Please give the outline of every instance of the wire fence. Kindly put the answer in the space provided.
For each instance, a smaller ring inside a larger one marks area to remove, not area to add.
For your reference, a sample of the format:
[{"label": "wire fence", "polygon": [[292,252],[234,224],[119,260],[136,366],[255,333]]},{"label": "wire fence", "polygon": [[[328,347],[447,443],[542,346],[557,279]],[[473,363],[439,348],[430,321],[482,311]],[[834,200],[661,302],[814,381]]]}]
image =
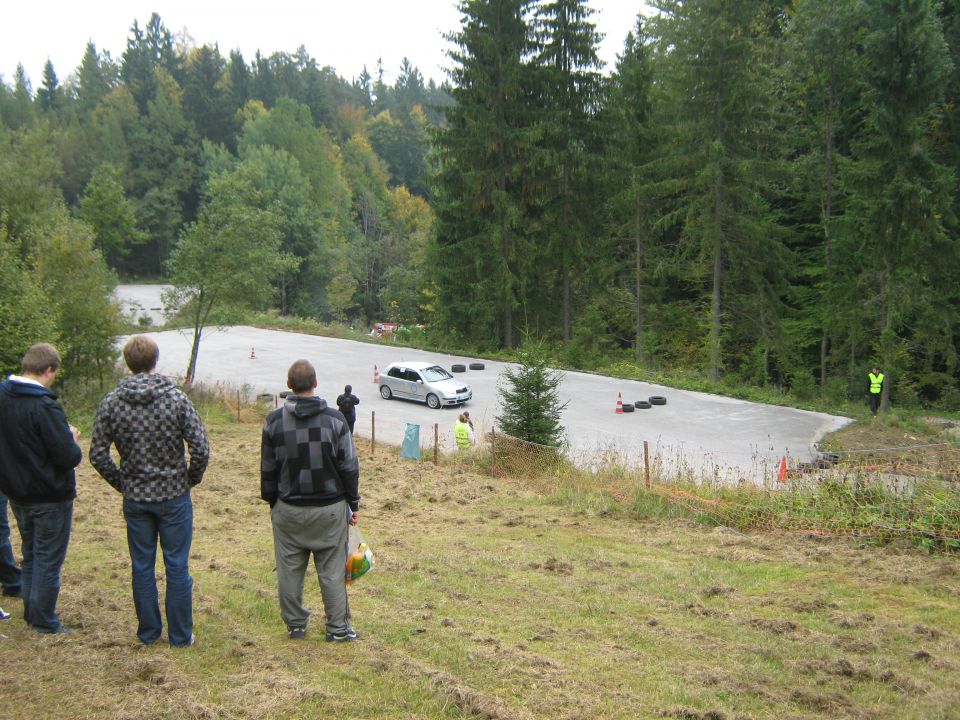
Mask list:
[{"label": "wire fence", "polygon": [[786,457],[764,483],[689,482],[682,476],[663,473],[663,464],[645,450],[641,469],[610,463],[588,471],[568,465],[559,450],[492,433],[488,436],[491,471],[542,493],[554,493],[565,489],[604,494],[639,511],[650,512],[650,498],[697,517],[737,529],[819,536],[850,536],[887,542],[901,537],[932,549],[960,551],[960,442],[820,454],[813,462],[788,462]]},{"label": "wire fence", "polygon": [[[761,481],[729,482],[727,473],[685,472],[683,458],[665,458],[645,443],[641,466],[624,464],[616,452],[596,458],[589,468],[572,463],[561,448],[535,444],[505,435],[494,428],[478,428],[471,448],[457,449],[451,419],[418,425],[377,417],[375,411],[357,418],[354,436],[358,446],[365,443],[372,454],[396,454],[415,461],[439,463],[453,458],[474,463],[479,468],[545,495],[573,489],[581,496],[599,493],[640,512],[651,512],[650,500],[693,516],[735,529],[829,537],[847,536],[886,542],[900,538],[935,550],[960,551],[960,442],[820,453],[812,462],[801,462],[784,457],[778,466],[764,467]],[[263,394],[255,397],[230,387],[209,388],[241,422],[260,422],[267,412],[279,406],[283,397]]]}]

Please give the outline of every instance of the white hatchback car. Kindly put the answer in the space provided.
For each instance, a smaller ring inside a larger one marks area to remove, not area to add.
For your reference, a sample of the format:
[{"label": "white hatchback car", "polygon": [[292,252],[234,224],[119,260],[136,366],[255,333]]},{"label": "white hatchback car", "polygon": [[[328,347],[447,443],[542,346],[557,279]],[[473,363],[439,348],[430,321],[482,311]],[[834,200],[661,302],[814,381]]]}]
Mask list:
[{"label": "white hatchback car", "polygon": [[394,397],[424,402],[432,409],[461,404],[472,399],[472,390],[470,386],[456,378],[446,370],[438,365],[426,362],[401,362],[390,364],[379,377],[380,393],[384,399],[390,399]]}]

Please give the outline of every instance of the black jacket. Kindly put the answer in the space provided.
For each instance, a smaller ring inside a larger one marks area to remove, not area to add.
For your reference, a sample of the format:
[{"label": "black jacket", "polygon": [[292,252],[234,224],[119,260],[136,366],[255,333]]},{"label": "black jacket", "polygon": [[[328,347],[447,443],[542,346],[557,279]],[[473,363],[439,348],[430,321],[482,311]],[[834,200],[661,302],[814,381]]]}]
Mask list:
[{"label": "black jacket", "polygon": [[52,391],[40,385],[21,381],[10,377],[0,383],[0,490],[14,501],[24,504],[67,501],[76,497],[75,467],[82,461],[82,450],[75,442],[64,412]]},{"label": "black jacket", "polygon": [[345,499],[353,511],[359,510],[359,465],[353,440],[343,415],[330,407],[322,398],[290,395],[282,408],[273,411],[266,417],[262,435],[261,458],[261,497],[273,506],[278,499],[294,505],[325,506]]},{"label": "black jacket", "polygon": [[359,398],[355,395],[351,393],[345,393],[338,396],[336,401],[338,408],[348,422],[353,423],[356,419],[356,407],[360,402]]}]

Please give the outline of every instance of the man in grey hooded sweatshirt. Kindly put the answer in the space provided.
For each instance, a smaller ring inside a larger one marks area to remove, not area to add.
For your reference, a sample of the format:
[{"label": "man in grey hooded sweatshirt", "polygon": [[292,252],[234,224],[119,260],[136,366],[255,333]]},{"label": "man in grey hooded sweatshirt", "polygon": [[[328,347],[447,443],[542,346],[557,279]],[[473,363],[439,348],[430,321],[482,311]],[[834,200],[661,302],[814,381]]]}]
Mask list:
[{"label": "man in grey hooded sweatshirt", "polygon": [[329,407],[325,400],[316,396],[317,380],[315,368],[302,358],[289,367],[287,384],[293,394],[287,397],[284,406],[267,415],[262,432],[261,457],[261,497],[270,504],[275,546],[275,555],[281,616],[292,640],[305,639],[310,611],[302,604],[305,574],[311,555],[316,566],[326,617],[325,640],[335,642],[353,641],[359,636],[353,629],[345,584],[346,547],[348,540],[348,524],[356,525],[359,517],[359,465],[354,444],[346,420],[339,411]]},{"label": "man in grey hooded sweatshirt", "polygon": [[[156,553],[158,540],[163,553],[167,579],[165,605],[170,645],[178,647],[193,645],[192,579],[189,573],[189,559],[193,529],[193,511],[190,489],[200,483],[209,459],[209,445],[204,427],[191,401],[168,378],[154,373],[160,352],[156,343],[145,335],[130,337],[123,350],[124,359],[132,375],[121,379],[117,389],[104,396],[97,411],[89,455],[91,463],[110,485],[123,494],[123,507],[132,566],[132,590],[139,624],[137,633],[141,642],[149,646],[161,636],[162,626],[155,575]],[[119,468],[110,456],[110,448],[115,443],[121,460]],[[184,440],[189,448],[190,462],[185,459]]]}]

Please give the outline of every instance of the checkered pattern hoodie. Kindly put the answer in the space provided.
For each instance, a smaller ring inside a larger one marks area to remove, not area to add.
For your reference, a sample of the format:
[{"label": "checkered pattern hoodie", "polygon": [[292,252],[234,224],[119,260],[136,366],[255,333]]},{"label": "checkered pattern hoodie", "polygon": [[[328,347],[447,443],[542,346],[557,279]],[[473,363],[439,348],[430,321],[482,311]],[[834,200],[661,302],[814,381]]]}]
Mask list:
[{"label": "checkered pattern hoodie", "polygon": [[[209,445],[204,427],[191,401],[165,377],[155,374],[139,374],[122,378],[117,389],[107,394],[101,402],[96,415],[89,454],[90,462],[109,484],[133,501],[158,502],[179,497],[191,487],[200,483],[209,459]],[[120,467],[111,458],[110,449],[115,444],[120,456]],[[184,451],[184,440],[189,448],[190,460],[188,465]]]},{"label": "checkered pattern hoodie", "polygon": [[261,495],[272,507],[278,499],[293,505],[324,506],[346,499],[353,512],[359,509],[359,465],[353,440],[343,414],[329,407],[323,398],[289,395],[282,408],[273,411],[266,418],[262,435],[261,460]]}]

